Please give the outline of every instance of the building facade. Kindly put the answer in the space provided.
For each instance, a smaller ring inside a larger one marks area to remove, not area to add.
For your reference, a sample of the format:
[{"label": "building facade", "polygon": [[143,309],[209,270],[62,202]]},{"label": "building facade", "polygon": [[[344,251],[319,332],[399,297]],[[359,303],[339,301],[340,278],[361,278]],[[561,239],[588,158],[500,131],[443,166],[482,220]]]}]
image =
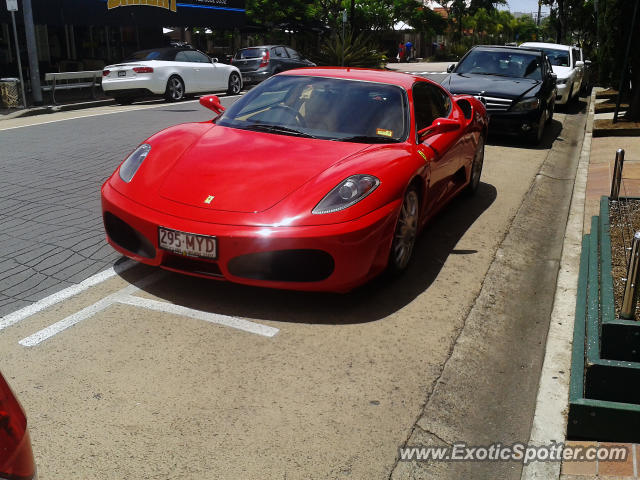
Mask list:
[{"label": "building facade", "polygon": [[[244,25],[244,0],[32,0],[38,59],[41,76],[48,72],[88,70],[100,69],[104,65],[121,60],[134,51],[165,45],[169,40],[163,33],[163,28],[181,31],[179,37],[184,38],[185,28],[202,27],[212,32],[229,32]],[[17,76],[17,63],[10,15],[6,8],[5,1],[0,1],[0,77]],[[23,69],[28,67],[22,8],[22,0],[18,0],[19,10],[15,16],[18,29]],[[186,40],[190,40],[189,29]]]}]

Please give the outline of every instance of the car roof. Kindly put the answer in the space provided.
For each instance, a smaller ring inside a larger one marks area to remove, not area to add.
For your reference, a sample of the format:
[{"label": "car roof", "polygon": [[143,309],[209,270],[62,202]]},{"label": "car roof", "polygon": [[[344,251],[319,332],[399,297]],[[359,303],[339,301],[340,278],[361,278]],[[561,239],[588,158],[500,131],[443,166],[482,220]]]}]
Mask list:
[{"label": "car roof", "polygon": [[[275,44],[271,45],[260,45],[248,47],[245,47],[238,50],[256,49],[265,48],[282,47],[286,47],[285,45]],[[290,48],[292,47],[287,47]]]},{"label": "car roof", "polygon": [[544,48],[550,48],[560,50],[564,50],[569,51],[572,47],[567,45],[551,43],[537,42],[524,42],[521,46],[529,47]]},{"label": "car roof", "polygon": [[478,45],[471,48],[473,49],[491,51],[503,51],[517,53],[522,53],[523,50],[528,51],[532,53],[537,53],[539,54],[543,52],[538,46],[537,48],[531,47],[518,47],[495,45]]},{"label": "car roof", "polygon": [[425,81],[434,83],[423,77],[409,74],[386,70],[342,67],[311,67],[292,70],[288,71],[280,75],[312,76],[375,82],[400,86],[408,90],[418,81]]}]

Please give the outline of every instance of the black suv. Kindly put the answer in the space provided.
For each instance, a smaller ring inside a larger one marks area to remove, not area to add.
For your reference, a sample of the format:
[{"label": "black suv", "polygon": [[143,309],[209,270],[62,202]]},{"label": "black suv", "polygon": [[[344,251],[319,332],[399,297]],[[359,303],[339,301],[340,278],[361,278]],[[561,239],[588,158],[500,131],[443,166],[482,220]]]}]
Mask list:
[{"label": "black suv", "polygon": [[304,58],[296,51],[289,47],[281,45],[266,45],[246,48],[237,51],[232,61],[232,65],[236,67],[241,71],[244,84],[253,83],[257,83],[277,73],[295,68],[316,66],[316,64]]},{"label": "black suv", "polygon": [[556,96],[556,77],[544,52],[539,49],[498,46],[476,46],[467,52],[457,65],[451,65],[447,71],[451,73],[442,83],[452,94],[468,94],[483,98],[490,118],[490,131],[525,135],[533,144],[538,144],[542,138],[545,125],[552,120]]}]

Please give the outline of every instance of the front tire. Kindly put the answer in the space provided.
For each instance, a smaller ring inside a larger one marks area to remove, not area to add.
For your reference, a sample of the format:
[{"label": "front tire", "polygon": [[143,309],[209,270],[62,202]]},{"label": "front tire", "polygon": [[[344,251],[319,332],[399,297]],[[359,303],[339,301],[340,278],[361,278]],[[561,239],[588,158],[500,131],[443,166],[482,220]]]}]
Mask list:
[{"label": "front tire", "polygon": [[530,133],[529,142],[534,146],[539,145],[542,139],[546,122],[545,116],[546,110],[541,113],[541,115],[537,127],[534,131]]},{"label": "front tire", "polygon": [[168,80],[166,89],[165,94],[165,99],[170,102],[177,102],[183,100],[185,96],[185,86],[183,81],[180,77],[176,75],[172,75]]},{"label": "front tire", "polygon": [[229,77],[227,93],[229,95],[236,95],[240,93],[242,85],[240,77],[236,72],[232,72]]},{"label": "front tire", "polygon": [[392,275],[397,275],[404,271],[407,267],[412,256],[418,230],[419,214],[419,195],[415,186],[410,186],[405,194],[400,213],[397,222],[389,255],[388,270]]}]

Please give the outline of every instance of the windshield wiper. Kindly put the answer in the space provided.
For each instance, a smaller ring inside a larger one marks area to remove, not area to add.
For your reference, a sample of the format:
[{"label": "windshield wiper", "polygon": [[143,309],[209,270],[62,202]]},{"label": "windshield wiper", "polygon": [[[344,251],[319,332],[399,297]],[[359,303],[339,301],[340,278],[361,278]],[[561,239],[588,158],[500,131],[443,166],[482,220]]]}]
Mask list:
[{"label": "windshield wiper", "polygon": [[384,143],[395,143],[399,142],[399,140],[392,138],[376,136],[359,135],[357,136],[338,138],[334,140],[344,142],[371,143],[377,144]]},{"label": "windshield wiper", "polygon": [[252,124],[241,127],[250,130],[256,130],[270,132],[278,133],[291,134],[307,138],[317,138],[312,135],[302,131],[287,127],[277,125],[267,124],[263,124],[255,123],[257,124]]}]

